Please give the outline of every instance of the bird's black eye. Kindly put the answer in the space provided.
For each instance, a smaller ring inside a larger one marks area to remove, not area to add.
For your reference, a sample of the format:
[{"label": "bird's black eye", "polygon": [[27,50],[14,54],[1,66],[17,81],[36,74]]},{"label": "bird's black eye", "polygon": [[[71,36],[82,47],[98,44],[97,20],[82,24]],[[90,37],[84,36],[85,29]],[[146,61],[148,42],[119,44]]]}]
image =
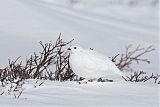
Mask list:
[{"label": "bird's black eye", "polygon": [[77,49],[77,47],[74,47],[74,49]]}]

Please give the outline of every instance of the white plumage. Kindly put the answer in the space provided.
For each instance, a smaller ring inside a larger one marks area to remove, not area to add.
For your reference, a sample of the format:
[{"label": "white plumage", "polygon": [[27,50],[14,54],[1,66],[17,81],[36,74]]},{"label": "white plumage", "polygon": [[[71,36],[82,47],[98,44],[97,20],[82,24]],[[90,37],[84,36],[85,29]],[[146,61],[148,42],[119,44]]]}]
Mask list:
[{"label": "white plumage", "polygon": [[108,75],[113,75],[117,74],[121,76],[123,76],[122,72],[119,70],[111,60],[103,55],[100,54],[92,50],[90,50],[84,49],[78,46],[72,46],[69,48],[68,49],[70,53],[70,55],[69,62],[70,60],[70,65],[74,73],[79,76],[83,77],[88,80],[92,79],[96,79],[107,76]]}]

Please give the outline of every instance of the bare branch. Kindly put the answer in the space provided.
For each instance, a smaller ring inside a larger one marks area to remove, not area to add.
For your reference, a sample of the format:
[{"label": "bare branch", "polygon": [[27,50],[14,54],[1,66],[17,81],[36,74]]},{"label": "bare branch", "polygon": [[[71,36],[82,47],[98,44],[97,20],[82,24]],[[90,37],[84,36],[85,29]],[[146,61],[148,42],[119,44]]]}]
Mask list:
[{"label": "bare branch", "polygon": [[127,78],[123,77],[123,78],[125,81],[136,82],[146,82],[152,79],[155,81],[153,82],[158,84],[160,81],[157,80],[160,78],[160,75],[156,74],[156,75],[152,73],[149,77],[145,72],[141,71],[138,72],[134,72],[129,76],[125,77]]},{"label": "bare branch", "polygon": [[154,49],[152,45],[151,45],[146,48],[141,48],[139,44],[136,48],[137,49],[132,50],[131,47],[132,49],[132,45],[128,45],[126,48],[125,54],[123,53],[121,54],[119,60],[117,60],[119,55],[120,54],[118,54],[111,59],[121,71],[131,71],[132,68],[129,66],[134,62],[136,62],[138,64],[141,62],[145,62],[149,64],[150,64],[150,61],[147,59],[140,58],[145,54],[151,52],[155,50],[155,47]]}]

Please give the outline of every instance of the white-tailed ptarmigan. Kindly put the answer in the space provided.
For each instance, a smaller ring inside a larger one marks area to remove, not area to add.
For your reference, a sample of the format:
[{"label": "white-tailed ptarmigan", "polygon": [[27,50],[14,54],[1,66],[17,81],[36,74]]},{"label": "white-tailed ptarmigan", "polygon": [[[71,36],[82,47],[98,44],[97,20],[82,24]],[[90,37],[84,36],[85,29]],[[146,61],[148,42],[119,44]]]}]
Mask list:
[{"label": "white-tailed ptarmigan", "polygon": [[108,75],[115,75],[117,74],[121,76],[125,76],[123,74],[109,58],[96,52],[92,50],[86,49],[84,49],[78,46],[71,46],[68,50],[70,54],[69,62],[72,69],[75,74],[81,77],[83,77],[88,80],[97,79],[104,77]]}]

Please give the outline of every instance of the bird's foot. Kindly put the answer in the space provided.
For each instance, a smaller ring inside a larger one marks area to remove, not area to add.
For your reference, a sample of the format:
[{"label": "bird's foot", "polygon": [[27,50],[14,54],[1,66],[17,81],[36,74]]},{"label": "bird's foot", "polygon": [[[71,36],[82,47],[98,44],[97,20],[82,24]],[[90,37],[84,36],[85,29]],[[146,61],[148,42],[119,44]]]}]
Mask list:
[{"label": "bird's foot", "polygon": [[88,82],[94,82],[98,79],[94,78],[93,79],[89,79]]},{"label": "bird's foot", "polygon": [[99,82],[113,82],[113,80],[105,79],[100,78],[96,81]]},{"label": "bird's foot", "polygon": [[113,80],[105,79],[104,82],[113,82]]},{"label": "bird's foot", "polygon": [[85,79],[78,82],[80,84],[87,84],[88,80]]}]

